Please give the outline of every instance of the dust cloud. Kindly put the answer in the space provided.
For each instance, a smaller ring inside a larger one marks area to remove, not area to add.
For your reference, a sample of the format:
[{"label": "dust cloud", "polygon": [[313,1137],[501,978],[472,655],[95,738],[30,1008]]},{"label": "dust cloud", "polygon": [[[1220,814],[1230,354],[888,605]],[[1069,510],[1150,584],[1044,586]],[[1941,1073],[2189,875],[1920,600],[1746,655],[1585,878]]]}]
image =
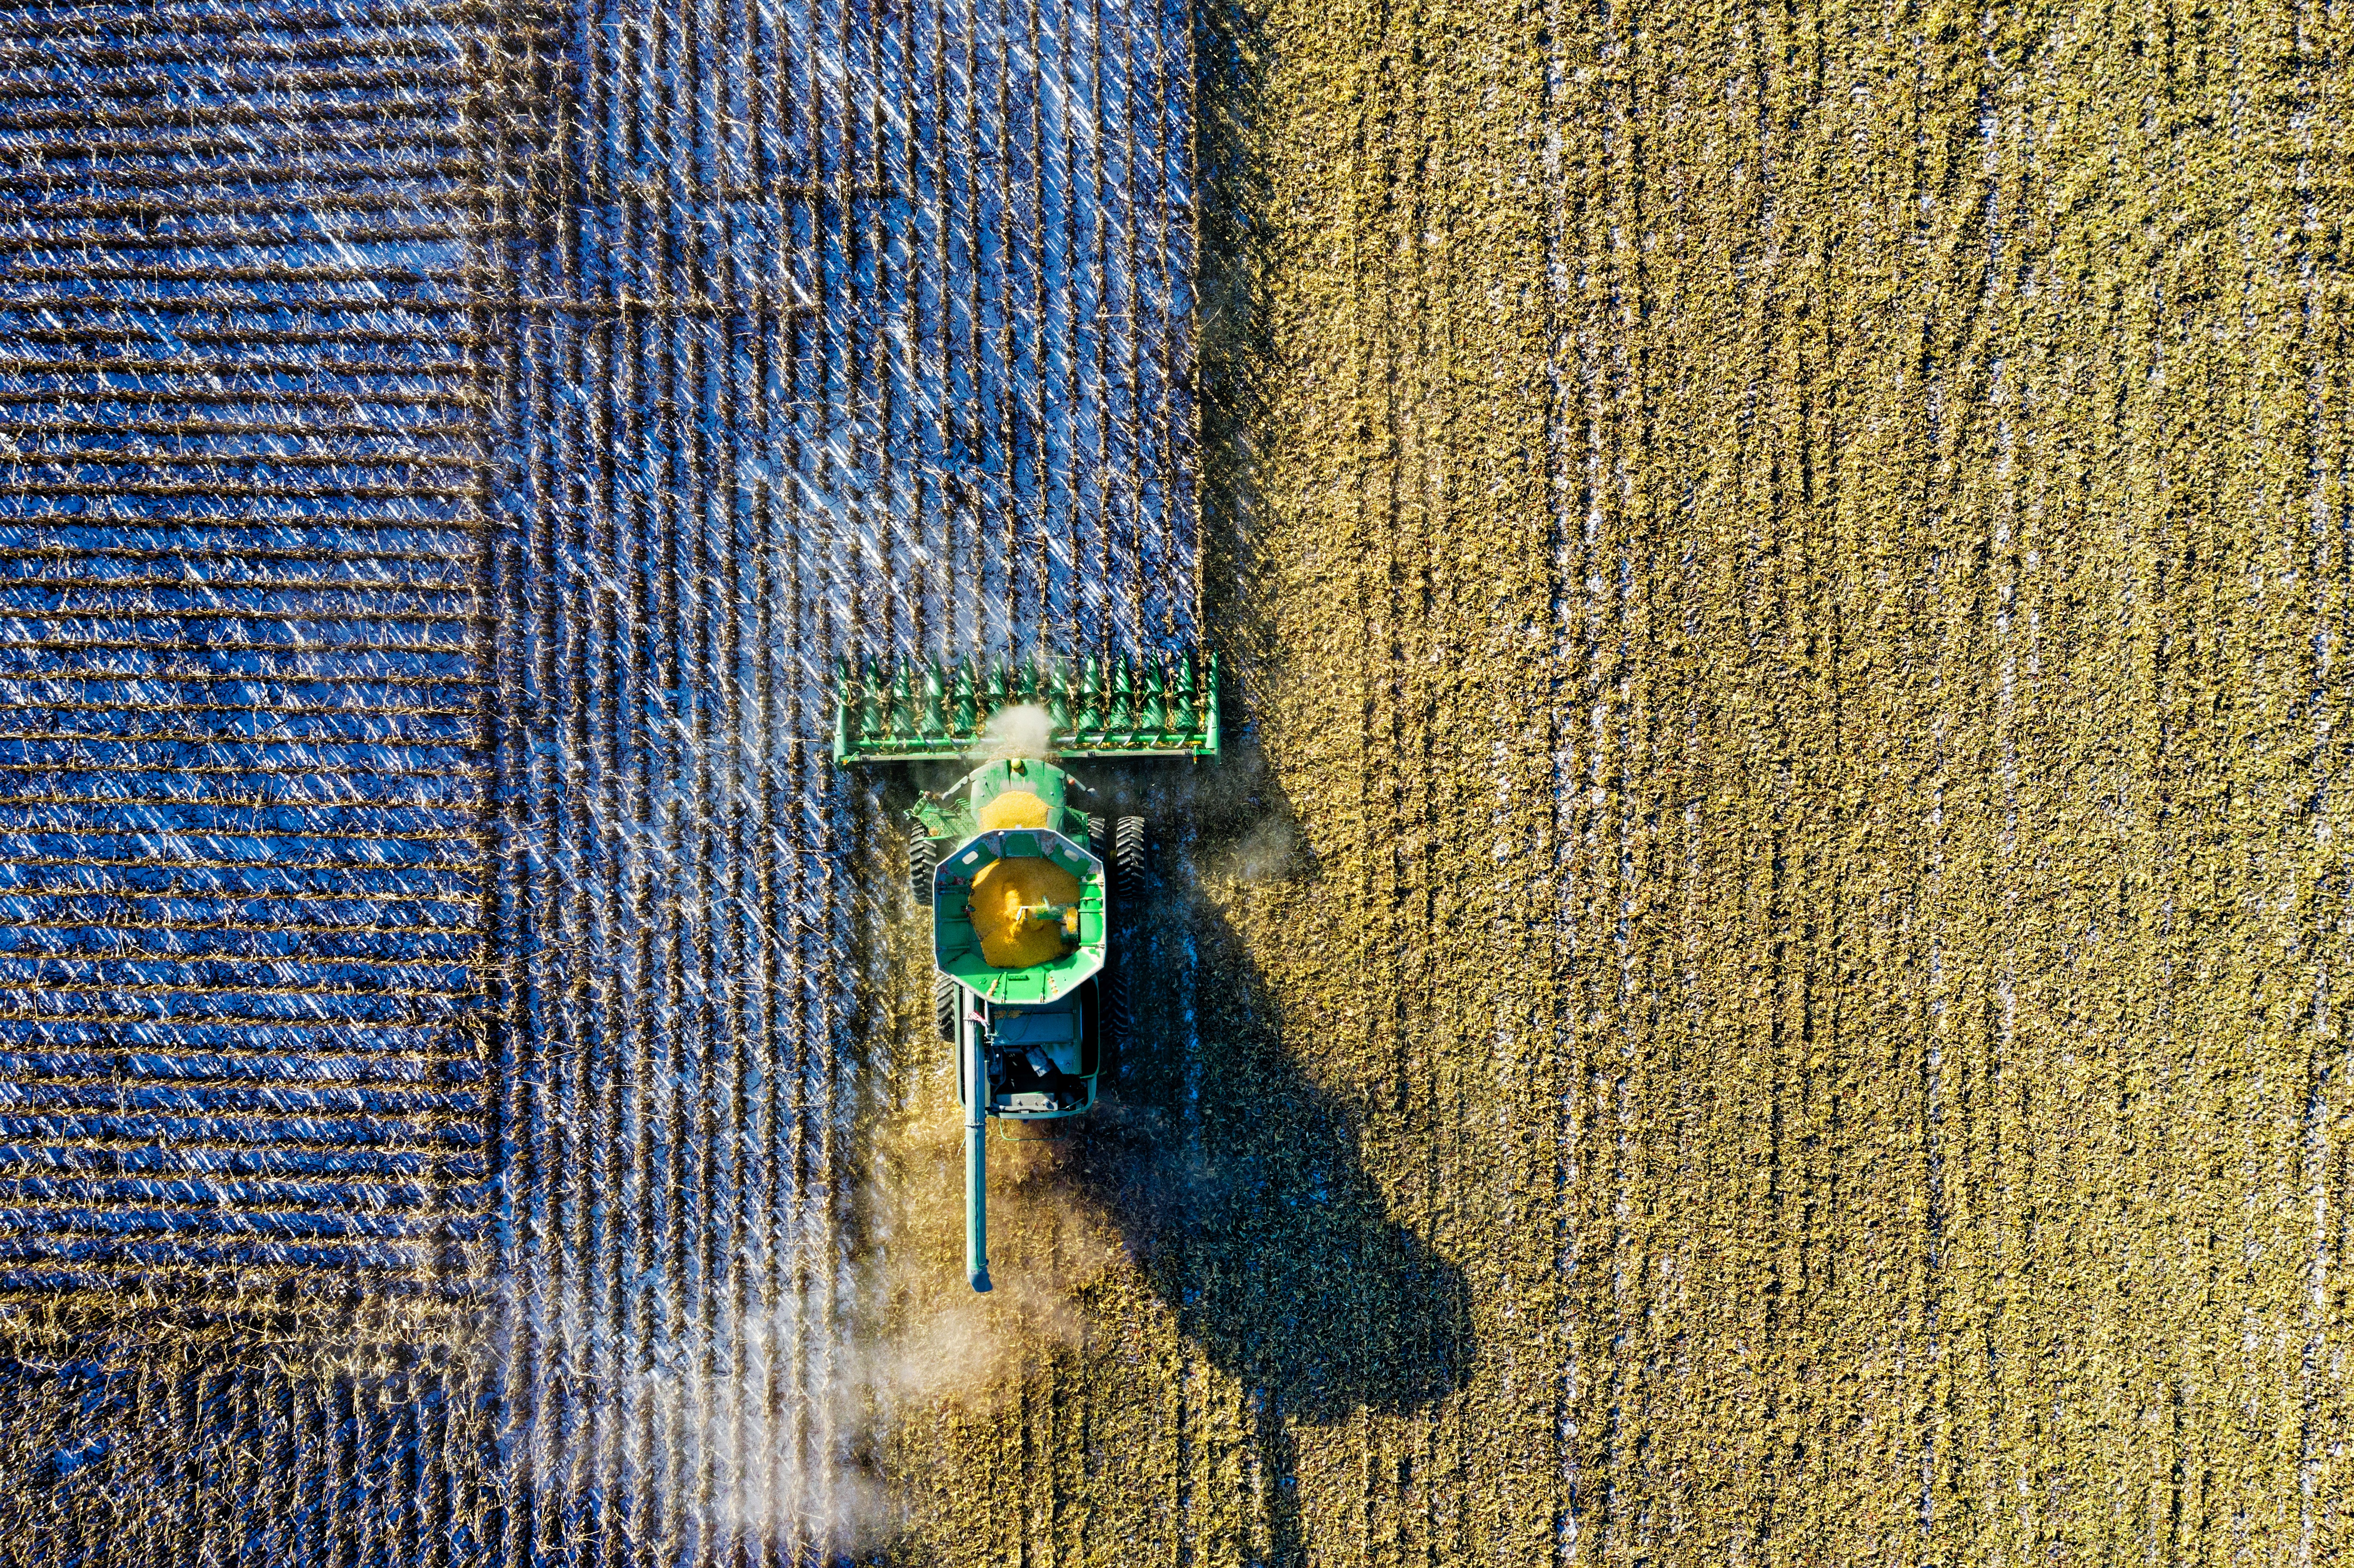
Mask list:
[{"label": "dust cloud", "polygon": [[[1084,1324],[1076,1293],[1122,1245],[1118,1228],[1066,1188],[1066,1147],[991,1138],[991,1257],[1001,1265],[994,1292],[972,1293],[963,1274],[962,1128],[947,1071],[923,1071],[904,1115],[881,1118],[871,1136],[872,1173],[855,1200],[865,1231],[862,1258],[838,1272],[833,1287],[659,1343],[645,1371],[608,1393],[611,1420],[587,1423],[588,1430],[648,1433],[649,1480],[673,1528],[769,1541],[784,1552],[829,1560],[884,1548],[909,1527],[907,1504],[887,1484],[883,1457],[902,1427],[949,1413],[986,1420],[1017,1396],[1026,1376],[1082,1342]],[[626,1456],[549,1456],[578,1477],[583,1460],[599,1460],[588,1473],[629,1472]]]},{"label": "dust cloud", "polygon": [[[576,1421],[539,1421],[529,1435],[528,1472],[542,1490],[638,1516],[659,1541],[765,1541],[793,1560],[830,1561],[885,1546],[907,1527],[907,1507],[886,1483],[881,1457],[902,1425],[949,1411],[984,1419],[1019,1391],[1024,1375],[1083,1338],[1070,1268],[1036,1265],[1013,1238],[1044,1224],[1101,1233],[1054,1190],[1054,1150],[992,1140],[992,1246],[1011,1264],[990,1296],[970,1292],[962,1273],[961,1130],[949,1105],[878,1129],[876,1177],[860,1196],[871,1225],[866,1256],[838,1270],[833,1282],[766,1305],[748,1303],[703,1319],[656,1302],[650,1315],[679,1330],[628,1332],[582,1302],[534,1312],[534,1340],[575,1367],[604,1366],[603,1374],[575,1375]],[[1066,1266],[1085,1248],[1055,1248]]]},{"label": "dust cloud", "polygon": [[976,755],[984,760],[1013,757],[1047,758],[1054,757],[1052,718],[1044,707],[1034,704],[1020,704],[998,710],[986,722]]}]

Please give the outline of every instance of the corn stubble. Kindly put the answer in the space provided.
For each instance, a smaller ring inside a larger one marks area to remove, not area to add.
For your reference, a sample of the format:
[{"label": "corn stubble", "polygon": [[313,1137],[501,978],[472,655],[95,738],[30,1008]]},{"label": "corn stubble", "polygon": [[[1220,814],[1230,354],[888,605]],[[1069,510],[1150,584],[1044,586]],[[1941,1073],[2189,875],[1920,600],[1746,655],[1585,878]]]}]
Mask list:
[{"label": "corn stubble", "polygon": [[[1264,768],[1162,866],[1151,1046],[1119,1075],[1134,1122],[1034,1210],[1009,1201],[1000,1277],[1044,1268],[1104,1223],[1126,1234],[1069,1286],[1077,1328],[1007,1374],[992,1417],[907,1415],[886,1459],[913,1511],[896,1553],[917,1563],[2327,1562],[2345,1547],[2346,861],[2342,769],[2349,588],[2344,17],[2310,5],[2113,8],[1366,6],[1214,8],[1201,28],[1209,591]],[[1317,1252],[1337,1234],[1387,1259],[1372,1269]]]}]

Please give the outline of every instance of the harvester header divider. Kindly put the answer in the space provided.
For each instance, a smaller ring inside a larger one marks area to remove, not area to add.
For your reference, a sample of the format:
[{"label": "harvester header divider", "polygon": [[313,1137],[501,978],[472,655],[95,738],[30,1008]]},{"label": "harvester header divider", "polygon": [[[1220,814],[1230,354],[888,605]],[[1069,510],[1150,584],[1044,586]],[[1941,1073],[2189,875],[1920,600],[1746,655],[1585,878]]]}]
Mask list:
[{"label": "harvester header divider", "polygon": [[1019,663],[978,659],[944,664],[936,661],[843,662],[838,667],[833,753],[837,762],[964,759],[987,751],[990,718],[1010,706],[1034,705],[1046,714],[1050,747],[1058,757],[1218,757],[1218,662],[1214,653],[1200,661],[1188,654],[1050,660]]}]

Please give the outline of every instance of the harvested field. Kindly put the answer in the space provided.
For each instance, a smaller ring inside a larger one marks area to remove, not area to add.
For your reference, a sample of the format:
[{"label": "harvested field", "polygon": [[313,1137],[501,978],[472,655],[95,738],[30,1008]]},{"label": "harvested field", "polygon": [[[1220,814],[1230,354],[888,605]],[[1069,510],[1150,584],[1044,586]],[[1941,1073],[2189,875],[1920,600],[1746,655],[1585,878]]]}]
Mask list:
[{"label": "harvested field", "polygon": [[[1123,1083],[1151,1150],[1114,1173],[1097,1219],[1084,1171],[997,1264],[1001,1279],[1060,1267],[1079,1319],[990,1410],[913,1423],[893,1455],[925,1522],[912,1562],[2327,1562],[2348,1544],[2345,1360],[2348,486],[2345,17],[2317,7],[1770,8],[1280,5],[1214,15],[1202,35],[1208,618],[1243,671],[1257,773],[1234,769],[1160,874],[1171,918],[1166,1054]],[[1098,1266],[1090,1246],[1141,1212],[1150,1255]]]},{"label": "harvested field", "polygon": [[[348,1290],[353,1266],[202,1160],[138,1220],[58,1187],[48,1150],[141,1109],[125,1079],[164,1070],[144,985],[233,998],[343,948],[61,958],[37,930],[120,926],[179,886],[82,886],[65,915],[21,871],[87,821],[43,816],[8,845],[9,1145],[0,1542],[37,1561],[867,1561],[912,1563],[2329,1563],[2348,1547],[2349,809],[2344,793],[2354,499],[2349,493],[2348,18],[2329,6],[1410,6],[1093,7],[659,10],[607,30],[534,17],[572,78],[468,43],[456,65],[578,91],[572,165],[499,146],[580,223],[526,247],[493,223],[469,264],[592,311],[473,309],[485,410],[447,439],[477,500],[402,478],[367,517],[480,507],[479,629],[454,674],[495,682],[475,750],[501,781],[466,866],[482,914],[448,958],[481,993],[432,1127],[486,1129],[369,1239],[403,1288]],[[1127,921],[1150,1022],[1083,1138],[996,1148],[996,1296],[962,1291],[951,1083],[888,849],[905,777],[838,778],[814,747],[826,659],[854,650],[1171,646],[1201,636],[1225,659],[1228,757],[1216,769],[1127,769],[1121,790],[1160,825],[1151,906]],[[1036,337],[957,335],[1060,253],[983,251],[1063,156],[1107,189],[1164,182],[1108,225],[1149,267],[1126,303],[1066,302]],[[979,167],[937,239],[909,360],[874,292],[929,178]],[[1033,142],[988,143],[985,78],[1032,71],[1041,16],[1129,63],[1048,75]],[[13,469],[5,524],[27,562],[59,559],[59,499],[121,477],[90,461]],[[779,232],[771,186],[821,219],[790,281],[822,295],[809,334],[729,270]],[[1098,317],[1182,315],[1195,238],[1197,323],[1056,391]],[[65,442],[79,409],[4,366],[9,414]],[[70,27],[37,8],[5,68],[41,69]],[[46,305],[0,302],[12,355],[60,331]],[[408,569],[322,535],[289,544],[378,576]],[[1084,76],[1109,141],[1053,118]],[[827,157],[838,201],[788,177],[794,147]],[[0,273],[27,301],[83,253]],[[183,522],[149,553],[193,560],[212,536]],[[179,1224],[233,1261],[156,1249]],[[80,810],[51,779],[9,810]],[[173,1092],[245,1105],[221,1072]]]}]

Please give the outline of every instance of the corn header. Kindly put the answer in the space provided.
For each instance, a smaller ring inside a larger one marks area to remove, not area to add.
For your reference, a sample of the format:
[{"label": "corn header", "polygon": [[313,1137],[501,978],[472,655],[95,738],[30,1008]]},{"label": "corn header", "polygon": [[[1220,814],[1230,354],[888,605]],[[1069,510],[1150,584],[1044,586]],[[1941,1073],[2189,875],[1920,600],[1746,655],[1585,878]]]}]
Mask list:
[{"label": "corn header", "polygon": [[986,728],[992,716],[1013,708],[1034,707],[1044,715],[1048,751],[1060,757],[1217,757],[1217,662],[1214,655],[1199,664],[1189,657],[1093,659],[1019,665],[926,662],[842,665],[832,747],[836,762],[948,760],[968,758],[990,747]]},{"label": "corn header", "polygon": [[966,1136],[967,1275],[974,1290],[991,1289],[987,1263],[987,1128],[991,1119],[1023,1128],[1083,1115],[1094,1106],[1105,1059],[1129,1033],[1129,963],[1113,936],[1116,910],[1131,926],[1146,892],[1147,835],[1143,818],[1100,814],[1095,791],[1059,764],[1072,758],[1217,758],[1217,662],[1167,659],[1062,662],[1030,666],[909,664],[841,669],[833,747],[837,762],[964,760],[978,764],[944,789],[921,795],[908,814],[908,892],[931,928],[935,1016],[939,1038],[955,1049]]}]

